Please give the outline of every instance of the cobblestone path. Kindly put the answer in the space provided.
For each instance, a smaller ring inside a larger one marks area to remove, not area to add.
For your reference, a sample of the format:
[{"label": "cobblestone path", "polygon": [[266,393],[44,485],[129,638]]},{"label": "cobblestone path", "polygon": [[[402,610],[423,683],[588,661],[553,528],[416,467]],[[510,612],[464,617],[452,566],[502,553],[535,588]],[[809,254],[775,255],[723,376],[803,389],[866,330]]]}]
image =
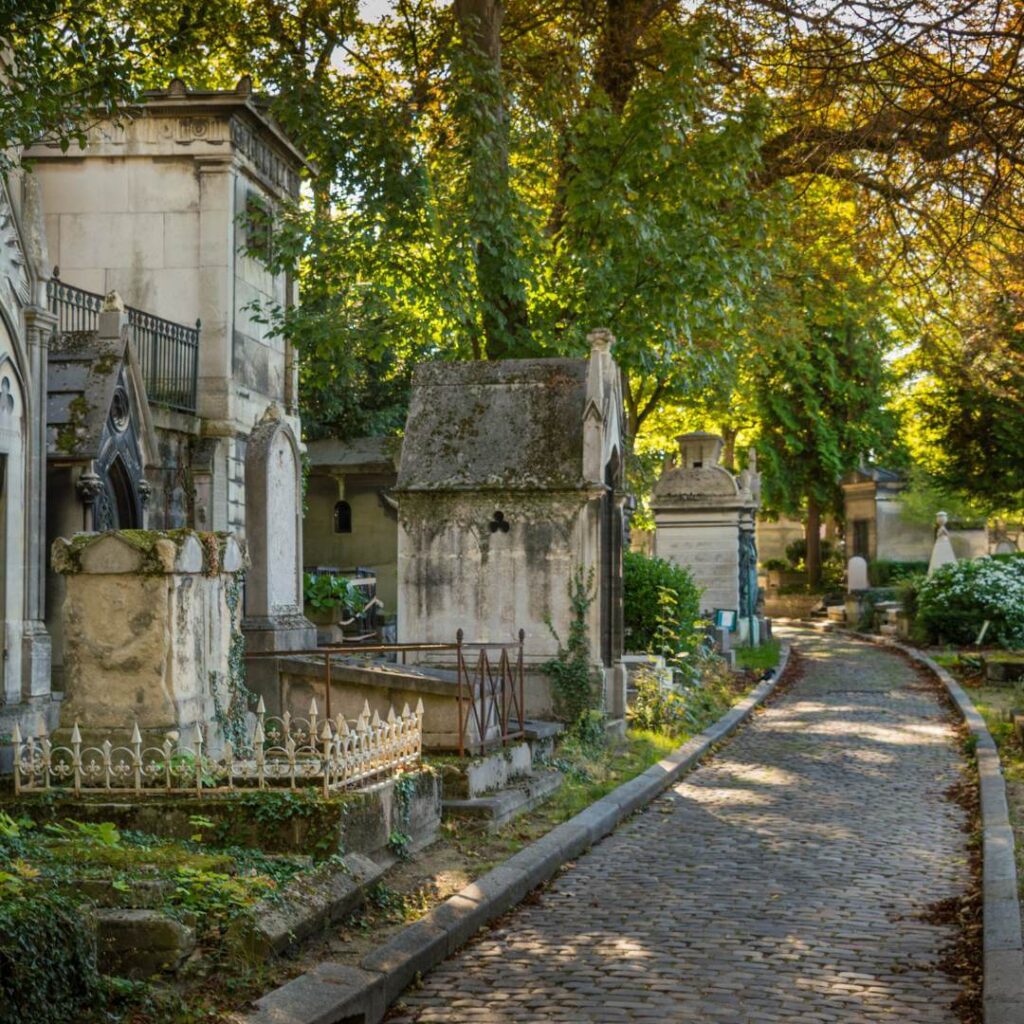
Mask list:
[{"label": "cobblestone path", "polygon": [[920,917],[927,905],[961,892],[968,882],[963,812],[943,795],[958,778],[959,759],[948,719],[931,692],[905,663],[884,650],[840,638],[802,633],[793,635],[806,667],[803,678],[734,737],[719,754],[577,861],[546,890],[407,991],[388,1019],[390,1024],[474,1022],[843,1022],[899,1021],[903,1024],[954,1024],[957,983],[936,966],[954,932]]}]

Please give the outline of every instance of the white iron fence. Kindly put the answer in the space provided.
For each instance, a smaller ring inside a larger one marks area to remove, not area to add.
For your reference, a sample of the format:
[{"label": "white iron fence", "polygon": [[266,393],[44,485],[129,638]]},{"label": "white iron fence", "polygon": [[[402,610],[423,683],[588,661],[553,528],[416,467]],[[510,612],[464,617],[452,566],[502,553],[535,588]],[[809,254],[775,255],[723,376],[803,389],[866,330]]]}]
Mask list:
[{"label": "white iron fence", "polygon": [[363,712],[351,726],[340,713],[332,720],[319,718],[316,701],[312,700],[308,718],[267,716],[261,697],[250,739],[245,748],[237,750],[227,741],[220,757],[212,758],[204,754],[205,739],[197,724],[190,744],[178,743],[172,733],[159,747],[145,747],[136,722],[128,745],[116,745],[107,739],[94,746],[84,746],[77,722],[67,745],[53,744],[43,728],[37,736],[24,738],[16,726],[13,734],[15,790],[17,794],[62,789],[80,796],[85,791],[142,795],[152,794],[205,795],[254,788],[319,786],[325,795],[374,781],[415,764],[421,759],[423,706],[419,701],[414,712],[406,704],[400,716],[391,707],[384,720],[364,702]]}]

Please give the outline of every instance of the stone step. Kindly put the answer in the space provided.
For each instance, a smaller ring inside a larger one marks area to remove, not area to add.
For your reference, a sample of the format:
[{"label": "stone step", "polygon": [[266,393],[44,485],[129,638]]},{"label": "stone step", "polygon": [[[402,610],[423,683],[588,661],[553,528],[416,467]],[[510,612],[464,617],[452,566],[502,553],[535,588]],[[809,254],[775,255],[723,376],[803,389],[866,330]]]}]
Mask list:
[{"label": "stone step", "polygon": [[558,737],[564,730],[563,722],[527,719],[523,724],[526,741],[530,746],[534,759],[553,756]]},{"label": "stone step", "polygon": [[387,866],[356,853],[348,853],[338,865],[328,864],[313,874],[294,880],[277,898],[259,903],[251,913],[236,918],[228,929],[228,942],[236,949],[243,952],[255,961],[281,954],[301,941],[324,930],[361,906],[366,893],[385,873]]},{"label": "stone step", "polygon": [[475,798],[443,800],[442,811],[445,816],[464,818],[476,821],[483,825],[490,831],[495,831],[517,816],[526,812],[537,806],[556,792],[564,780],[562,774],[556,770],[546,770],[537,774],[518,785]]},{"label": "stone step", "polygon": [[519,781],[529,779],[533,773],[533,755],[529,742],[517,742],[481,756],[437,758],[432,764],[441,772],[443,796],[460,799],[472,799],[510,787]]}]

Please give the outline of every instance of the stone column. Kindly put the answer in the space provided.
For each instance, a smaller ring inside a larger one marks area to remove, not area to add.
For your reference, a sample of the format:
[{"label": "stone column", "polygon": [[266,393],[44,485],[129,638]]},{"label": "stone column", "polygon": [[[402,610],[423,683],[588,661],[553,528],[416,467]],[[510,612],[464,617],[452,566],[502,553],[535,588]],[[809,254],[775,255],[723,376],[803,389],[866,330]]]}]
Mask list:
[{"label": "stone column", "polygon": [[47,697],[51,691],[51,641],[45,626],[46,518],[46,418],[48,350],[49,340],[56,326],[56,316],[46,309],[35,305],[25,309],[26,339],[33,393],[28,397],[26,451],[28,466],[25,501],[26,520],[25,587],[25,618],[22,634],[22,694],[24,698]]}]

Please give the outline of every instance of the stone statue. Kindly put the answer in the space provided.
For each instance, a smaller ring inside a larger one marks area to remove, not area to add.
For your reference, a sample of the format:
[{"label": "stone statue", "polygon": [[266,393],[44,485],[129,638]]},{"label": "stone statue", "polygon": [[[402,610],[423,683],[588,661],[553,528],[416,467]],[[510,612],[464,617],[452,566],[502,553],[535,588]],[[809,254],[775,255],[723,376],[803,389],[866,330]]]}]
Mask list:
[{"label": "stone statue", "polygon": [[753,530],[741,530],[739,545],[739,616],[744,617],[755,616],[757,612],[758,594],[757,567],[757,556],[755,535]]},{"label": "stone statue", "polygon": [[936,570],[947,564],[956,563],[957,559],[949,533],[946,527],[948,520],[947,513],[940,511],[936,516],[937,527],[935,540],[929,563],[927,575],[932,576]]}]

